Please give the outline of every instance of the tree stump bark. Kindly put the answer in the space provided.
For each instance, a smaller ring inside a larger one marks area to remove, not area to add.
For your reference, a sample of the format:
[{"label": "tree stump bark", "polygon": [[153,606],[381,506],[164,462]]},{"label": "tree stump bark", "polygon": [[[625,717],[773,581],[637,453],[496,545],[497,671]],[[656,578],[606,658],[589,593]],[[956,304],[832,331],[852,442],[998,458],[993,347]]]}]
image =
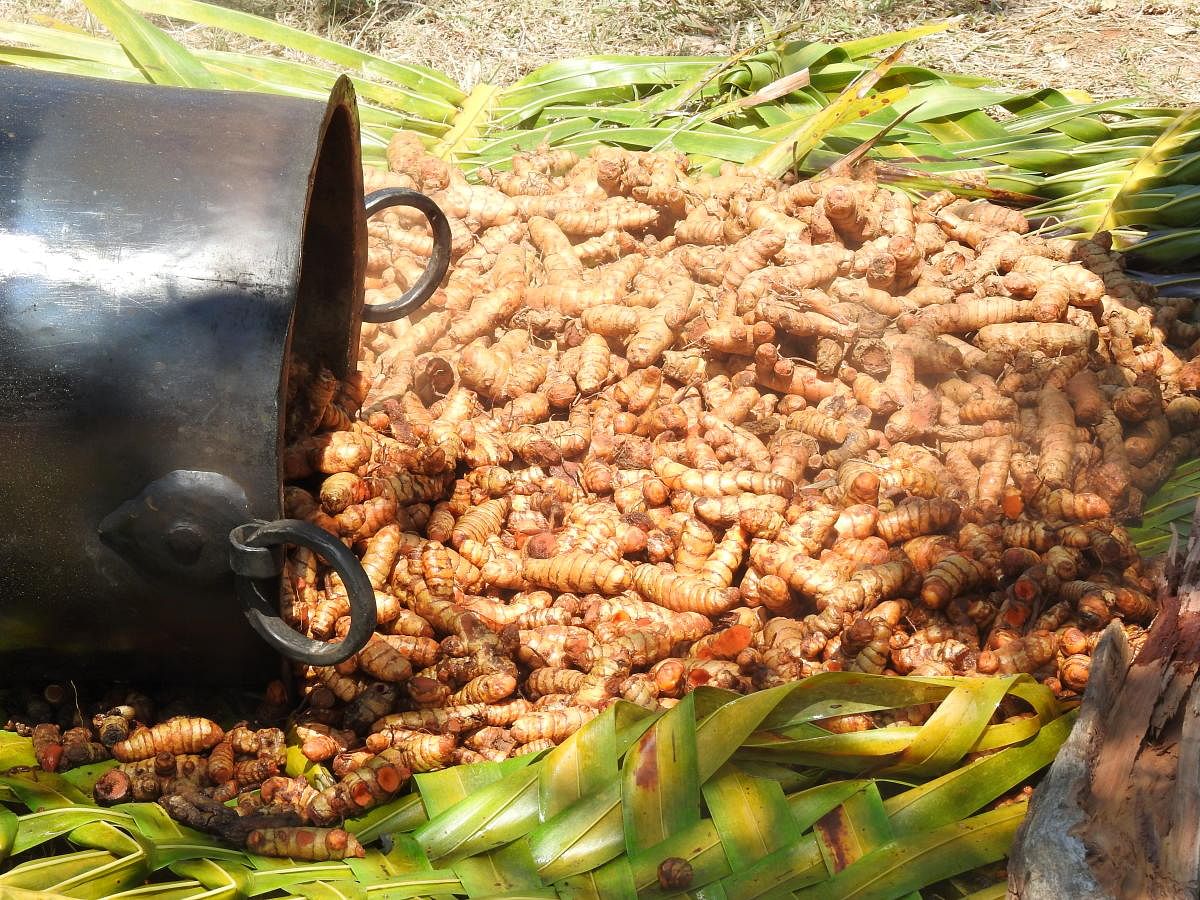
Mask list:
[{"label": "tree stump bark", "polygon": [[1119,623],[1110,624],[1095,653],[1078,721],[1032,801],[1028,815],[1017,834],[1009,867],[1009,900],[1063,900],[1067,898],[1195,898],[1200,896],[1200,659],[1200,521],[1196,521],[1182,567],[1173,547],[1172,563],[1160,591],[1161,611],[1135,659]]}]

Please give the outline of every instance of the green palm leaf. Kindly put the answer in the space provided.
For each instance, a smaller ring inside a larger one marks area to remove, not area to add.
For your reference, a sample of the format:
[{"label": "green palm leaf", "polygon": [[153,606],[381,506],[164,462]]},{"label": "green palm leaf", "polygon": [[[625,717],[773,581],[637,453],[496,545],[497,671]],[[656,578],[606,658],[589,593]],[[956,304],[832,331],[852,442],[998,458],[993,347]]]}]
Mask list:
[{"label": "green palm leaf", "polygon": [[1196,107],[1180,116],[1151,144],[1122,181],[1117,186],[1102,216],[1097,223],[1095,230],[1104,230],[1114,228],[1123,223],[1119,221],[1119,215],[1128,198],[1143,188],[1157,184],[1162,177],[1164,167],[1175,160],[1177,155],[1182,149],[1200,144],[1200,107]]},{"label": "green palm leaf", "polygon": [[523,766],[494,782],[465,796],[422,825],[413,835],[433,862],[484,853],[508,843],[526,834],[536,824],[538,816],[538,771],[536,767]]},{"label": "green palm leaf", "polygon": [[744,867],[781,848],[800,839],[801,832],[779,783],[748,775],[737,765],[727,764],[719,773],[704,785],[703,796],[716,833],[731,867]]},{"label": "green palm leaf", "polygon": [[[0,784],[10,788],[20,802],[35,812],[85,806],[89,804],[89,798],[59,775],[37,771],[36,775],[9,774],[0,776]],[[99,821],[80,825],[71,830],[67,836],[76,844],[95,849],[102,849],[118,856],[140,852],[140,846],[123,831],[108,823]]]},{"label": "green palm leaf", "polygon": [[298,51],[371,79],[383,79],[405,87],[419,94],[439,98],[450,104],[459,104],[465,95],[447,76],[427,67],[390,61],[264,18],[224,7],[192,0],[133,0],[130,6],[141,11],[222,29]]},{"label": "green palm leaf", "polygon": [[185,87],[217,89],[219,84],[200,63],[178,43],[134,13],[122,0],[85,0],[89,9],[119,41],[135,63],[145,74],[148,80],[158,84]]},{"label": "green palm leaf", "polygon": [[348,820],[345,826],[346,830],[356,835],[362,843],[370,843],[385,834],[414,831],[428,820],[419,794],[411,794],[403,799],[371,811],[361,818]]},{"label": "green palm leaf", "polygon": [[1003,807],[932,831],[900,837],[868,853],[831,878],[797,893],[802,900],[890,900],[952,876],[1003,858],[1024,815],[1026,804],[1022,802]]},{"label": "green palm leaf", "polygon": [[1121,245],[1133,261],[1139,265],[1172,270],[1182,268],[1184,264],[1200,259],[1200,228],[1158,229],[1144,235],[1136,234],[1123,238]]},{"label": "green palm leaf", "polygon": [[1185,227],[1200,220],[1200,185],[1171,185],[1167,184],[1145,189],[1128,196],[1121,214],[1122,224],[1152,226],[1158,224]]},{"label": "green palm leaf", "polygon": [[0,866],[4,863],[11,854],[16,840],[20,825],[17,815],[6,807],[0,805]]},{"label": "green palm leaf", "polygon": [[0,889],[18,889],[50,893],[57,892],[60,885],[96,872],[119,861],[117,857],[105,851],[89,850],[37,859],[22,864],[0,876]]},{"label": "green palm leaf", "polygon": [[11,848],[11,853],[20,853],[88,824],[103,821],[129,825],[133,824],[133,820],[128,813],[114,810],[105,810],[92,806],[47,808],[21,817]]},{"label": "green palm leaf", "polygon": [[556,898],[558,894],[543,884],[536,871],[527,843],[523,841],[517,841],[501,849],[464,858],[452,864],[451,868],[460,881],[465,892],[472,897],[494,896],[498,898],[507,897]]},{"label": "green palm leaf", "polygon": [[249,866],[204,859],[191,859],[173,863],[168,868],[174,875],[199,881],[213,896],[224,898],[247,897],[250,874]]},{"label": "green palm leaf", "polygon": [[902,51],[903,46],[871,69],[852,80],[830,104],[818,113],[803,120],[791,128],[774,144],[754,157],[751,164],[773,175],[780,175],[796,161],[802,160],[830,131],[853,117],[861,119],[898,101],[909,92],[906,86],[873,95],[869,93],[895,63]]},{"label": "green palm leaf", "polygon": [[110,895],[109,900],[198,900],[207,894],[206,890],[200,882],[193,880],[184,880],[151,884],[138,887]]},{"label": "green palm leaf", "polygon": [[689,694],[682,702],[668,712],[642,736],[625,757],[622,774],[623,782],[622,804],[628,853],[659,843],[671,834],[699,821],[699,775],[697,763],[695,696]]},{"label": "green palm leaf", "polygon": [[[734,57],[593,57],[549,63],[511,85],[482,85],[468,95],[443,74],[425,67],[392,62],[251,14],[193,0],[94,1],[121,43],[99,40],[66,28],[0,25],[0,62],[72,74],[272,92],[320,99],[341,70],[350,73],[362,103],[363,156],[371,164],[382,164],[388,140],[401,127],[427,135],[435,152],[472,172],[485,165],[503,169],[514,152],[544,142],[586,152],[600,142],[645,149],[680,148],[707,172],[727,161],[815,171],[874,138],[873,156],[906,162],[907,171],[891,180],[908,191],[949,188],[969,196],[997,196],[992,190],[1033,193],[1052,202],[1036,211],[1086,233],[1106,220],[1120,229],[1122,246],[1135,246],[1137,258],[1152,264],[1193,258],[1200,240],[1190,226],[1200,174],[1200,150],[1191,149],[1192,118],[1125,100],[1095,101],[1080,92],[1047,89],[1011,95],[988,88],[988,80],[872,59],[872,55],[953,26],[953,20],[837,44],[791,40],[796,24],[772,33]],[[185,49],[133,12],[134,8],[221,29],[304,53],[320,65],[246,54]],[[1012,115],[1000,122],[987,112],[998,105]],[[881,138],[882,132],[902,114],[908,120]],[[972,183],[954,177],[966,169],[978,177]],[[1143,160],[1133,181],[1120,187]]]},{"label": "green palm leaf", "polygon": [[1145,501],[1143,521],[1140,526],[1129,528],[1130,537],[1145,556],[1165,552],[1176,534],[1185,540],[1189,534],[1197,499],[1200,495],[1200,479],[1197,474],[1198,460],[1190,460],[1177,466],[1165,483]]},{"label": "green palm leaf", "polygon": [[678,84],[705,72],[720,59],[713,57],[635,57],[606,56],[585,58],[549,64],[536,70],[518,81],[504,91],[501,105],[494,123],[497,128],[514,127],[536,116],[547,107],[569,103],[584,103],[598,100],[607,103],[627,101],[665,86]]},{"label": "green palm leaf", "polygon": [[[1024,675],[1007,678],[891,678],[853,673],[827,673],[748,696],[701,687],[666,713],[651,713],[620,700],[549,754],[442,770],[416,776],[414,792],[349,825],[366,841],[389,834],[388,851],[370,849],[364,859],[315,863],[269,859],[226,848],[171,821],[157,804],[138,804],[102,811],[59,775],[5,776],[2,781],[33,813],[0,819],[0,838],[20,849],[42,845],[58,834],[79,845],[108,839],[87,829],[112,829],[134,849],[115,853],[103,848],[27,863],[0,877],[0,886],[86,895],[245,897],[280,892],[307,897],[516,897],[545,898],[670,897],[679,892],[659,884],[659,866],[670,856],[689,862],[693,896],[735,898],[773,897],[790,890],[825,896],[898,897],[1001,857],[1024,809],[1019,804],[980,814],[979,810],[1047,765],[1071,726],[1047,690]],[[831,716],[928,704],[939,707],[923,725],[835,735],[818,726]],[[1000,725],[987,724],[1005,697],[1027,703],[1034,716]],[[902,772],[902,778],[841,778],[837,770]],[[0,734],[0,748],[13,755],[25,739]],[[966,753],[1000,751],[963,766]]]},{"label": "green palm leaf", "polygon": [[874,782],[869,782],[816,822],[814,830],[826,869],[831,873],[840,872],[875,848],[888,842],[894,837],[891,823],[888,819],[878,785]]},{"label": "green palm leaf", "polygon": [[477,86],[465,100],[462,107],[452,120],[450,129],[432,148],[433,154],[454,163],[460,162],[468,153],[471,146],[477,141],[488,124],[493,110],[499,99],[498,87],[484,83]]},{"label": "green palm leaf", "polygon": [[903,831],[934,828],[956,821],[975,812],[991,800],[995,793],[1010,790],[1052,762],[1059,746],[1065,741],[1075,720],[1075,713],[1068,713],[1040,729],[1032,741],[1013,745],[997,753],[951,771],[940,777],[889,799],[884,804],[894,828]]}]

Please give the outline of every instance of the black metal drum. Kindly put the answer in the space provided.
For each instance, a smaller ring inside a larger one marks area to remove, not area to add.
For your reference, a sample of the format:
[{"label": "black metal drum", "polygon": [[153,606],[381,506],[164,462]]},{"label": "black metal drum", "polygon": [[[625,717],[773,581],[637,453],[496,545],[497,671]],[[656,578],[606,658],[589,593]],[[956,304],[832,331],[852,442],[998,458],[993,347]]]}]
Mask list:
[{"label": "black metal drum", "polygon": [[[374,596],[357,560],[337,539],[305,523],[281,521],[281,447],[289,354],[342,375],[353,370],[361,319],[380,321],[406,314],[435,289],[449,263],[449,225],[430,199],[410,191],[388,191],[363,199],[357,112],[349,80],[338,81],[327,104],[248,93],[193,91],[42,74],[5,67],[0,69],[0,572],[0,681],[39,678],[157,678],[212,683],[253,683],[279,665],[261,638],[290,657],[321,665],[342,660],[361,647],[374,627]],[[312,642],[282,625],[274,605],[279,544],[308,543],[340,571],[353,601],[353,629],[339,645]],[[433,224],[437,249],[422,281],[388,307],[363,307],[366,215],[396,204],[417,206]]]}]

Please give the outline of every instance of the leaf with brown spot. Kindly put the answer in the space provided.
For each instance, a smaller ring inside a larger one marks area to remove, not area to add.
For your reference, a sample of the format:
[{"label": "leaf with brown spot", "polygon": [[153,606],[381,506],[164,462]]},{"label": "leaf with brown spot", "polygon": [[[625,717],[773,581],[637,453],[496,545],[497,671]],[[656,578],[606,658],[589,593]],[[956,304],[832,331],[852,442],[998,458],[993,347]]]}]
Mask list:
[{"label": "leaf with brown spot", "polygon": [[801,831],[778,781],[750,776],[737,765],[728,763],[703,786],[704,799],[730,864],[735,869],[740,869],[789,844],[800,841]]},{"label": "leaf with brown spot", "polygon": [[631,853],[654,845],[700,820],[700,782],[696,746],[696,727],[693,695],[689,695],[650,728],[628,752],[623,763],[623,815],[627,850]]},{"label": "leaf with brown spot", "polygon": [[893,833],[876,783],[870,782],[840,805],[820,818],[814,827],[822,855],[831,874],[836,874],[872,850],[892,839]]}]

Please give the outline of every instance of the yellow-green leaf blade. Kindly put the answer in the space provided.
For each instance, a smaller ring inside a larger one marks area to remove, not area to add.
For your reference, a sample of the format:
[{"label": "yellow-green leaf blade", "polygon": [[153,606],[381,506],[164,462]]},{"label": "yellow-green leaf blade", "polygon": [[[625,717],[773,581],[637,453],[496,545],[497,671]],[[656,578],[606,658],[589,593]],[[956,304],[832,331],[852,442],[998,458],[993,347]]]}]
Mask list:
[{"label": "yellow-green leaf blade", "polygon": [[800,832],[779,783],[748,776],[735,765],[728,764],[703,786],[703,796],[732,868],[736,870],[746,867],[787,844],[799,840]]},{"label": "yellow-green leaf blade", "polygon": [[1077,714],[1071,712],[1042,727],[1036,737],[1024,744],[1013,746],[947,773],[939,778],[888,799],[884,804],[894,828],[901,833],[932,829],[969,816],[989,802],[1000,796],[1051,763],[1058,749],[1070,733]]},{"label": "yellow-green leaf blade", "polygon": [[870,781],[839,805],[820,818],[813,828],[826,866],[831,873],[839,872],[893,838],[893,829],[887,816],[876,782]]},{"label": "yellow-green leaf blade", "polygon": [[619,769],[616,737],[615,714],[617,706],[613,705],[583,727],[547,755],[539,765],[539,817],[542,822],[557,814],[585,796],[599,789],[605,784],[616,780]]},{"label": "yellow-green leaf blade", "polygon": [[451,128],[432,148],[433,155],[453,163],[458,163],[467,155],[489,126],[492,112],[499,100],[499,87],[488,83],[481,83],[474,88],[463,103],[461,108],[451,121]]},{"label": "yellow-green leaf blade", "polygon": [[546,888],[538,877],[526,841],[517,841],[503,848],[461,859],[450,867],[469,896],[490,896],[503,897],[519,895],[523,897],[554,898],[558,895],[552,890]]},{"label": "yellow-green leaf blade", "polygon": [[474,792],[432,818],[414,832],[414,836],[433,862],[464,857],[486,852],[510,842],[527,833],[538,822],[538,767],[528,765]]},{"label": "yellow-green leaf blade", "polygon": [[196,88],[219,89],[221,84],[183,46],[138,15],[122,0],[83,0],[88,8],[114,36],[150,81],[157,84]]},{"label": "yellow-green leaf blade", "polygon": [[0,891],[11,888],[39,891],[51,891],[58,885],[73,878],[95,872],[118,860],[113,854],[100,850],[89,850],[38,859],[23,863],[0,876]]},{"label": "yellow-green leaf blade", "polygon": [[804,118],[771,147],[754,158],[750,163],[772,175],[781,175],[796,161],[802,160],[832,129],[853,118],[863,118],[888,106],[907,95],[910,88],[903,86],[869,96],[868,94],[900,57],[903,46],[879,62],[871,71],[863,72],[852,80],[827,107],[814,115]]},{"label": "yellow-green leaf blade", "polygon": [[615,779],[599,791],[587,796],[546,821],[529,834],[531,852],[543,881],[553,882],[589,871],[622,854],[625,846],[621,800],[621,782]]},{"label": "yellow-green leaf blade", "polygon": [[731,870],[721,835],[711,819],[704,819],[691,827],[669,837],[666,841],[640,852],[613,862],[610,866],[624,861],[631,867],[632,877],[640,896],[653,891],[658,885],[658,867],[662,860],[669,857],[677,857],[688,861],[693,870],[693,884],[699,886],[727,876]]},{"label": "yellow-green leaf blade", "polygon": [[909,88],[905,86],[858,99],[849,88],[832,104],[817,114],[802,121],[781,139],[751,160],[749,164],[774,175],[782,175],[794,162],[800,161],[824,139],[835,128],[850,120],[865,117],[887,107],[908,94]]},{"label": "yellow-green leaf blade", "polygon": [[888,771],[892,773],[925,777],[936,776],[951,769],[979,740],[996,708],[1018,676],[1005,678],[980,678],[964,679],[942,703],[921,728],[919,735]]},{"label": "yellow-green leaf blade", "polygon": [[1028,805],[1022,802],[1004,807],[930,831],[907,834],[868,854],[827,880],[798,892],[796,896],[802,900],[890,900],[952,876],[1004,858]]},{"label": "yellow-green leaf blade", "polygon": [[355,834],[363,844],[368,844],[384,834],[413,831],[429,820],[419,794],[410,794],[372,810],[360,818],[347,820],[343,827],[348,831]]},{"label": "yellow-green leaf blade", "polygon": [[19,820],[17,815],[5,806],[0,806],[0,866],[4,863],[11,854],[19,827]]},{"label": "yellow-green leaf blade", "polygon": [[1127,202],[1127,198],[1142,188],[1155,182],[1162,176],[1162,171],[1171,160],[1174,153],[1200,138],[1200,106],[1196,106],[1179,116],[1150,146],[1145,153],[1129,171],[1109,203],[1106,211],[1093,229],[1099,231],[1117,227],[1119,212]]},{"label": "yellow-green leaf blade", "polygon": [[626,754],[622,769],[623,790],[622,801],[627,847],[630,853],[659,843],[671,835],[699,821],[699,777],[696,740],[695,697],[690,694],[655,723]]},{"label": "yellow-green leaf blade", "polygon": [[42,810],[20,817],[19,824],[12,846],[12,853],[20,853],[67,833],[79,827],[95,822],[107,822],[120,824],[128,827],[133,824],[132,818],[126,813],[114,810],[106,810],[91,806],[75,806]]},{"label": "yellow-green leaf blade", "polygon": [[386,60],[345,45],[245,12],[194,0],[134,0],[130,5],[139,10],[230,31],[237,34],[280,45],[344,67],[354,73],[383,78],[425,94],[441,98],[450,104],[459,104],[466,95],[446,75],[426,67]]}]

